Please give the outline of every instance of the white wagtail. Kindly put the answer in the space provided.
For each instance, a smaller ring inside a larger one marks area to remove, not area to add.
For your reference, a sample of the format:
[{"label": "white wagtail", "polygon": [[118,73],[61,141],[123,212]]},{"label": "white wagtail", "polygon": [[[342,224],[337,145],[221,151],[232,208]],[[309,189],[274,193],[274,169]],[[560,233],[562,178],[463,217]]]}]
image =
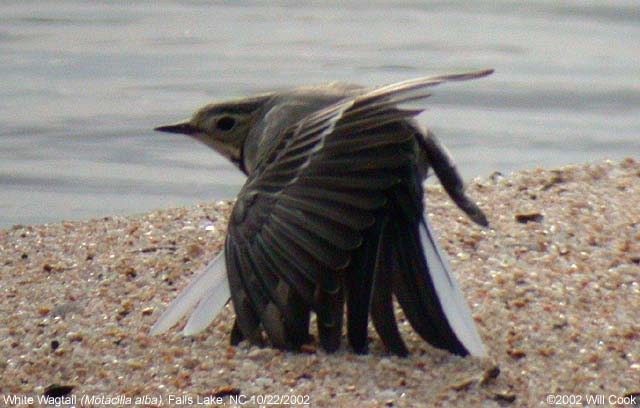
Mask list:
[{"label": "white wagtail", "polygon": [[492,70],[414,79],[373,89],[360,86],[337,83],[270,93],[205,106],[185,121],[154,129],[158,131],[185,134],[199,140],[232,161],[248,178],[237,198],[230,217],[224,251],[214,259],[161,316],[152,329],[153,334],[166,331],[195,307],[183,332],[194,335],[208,326],[231,296],[236,318],[231,337],[234,344],[243,339],[255,344],[295,351],[308,341],[310,312],[316,313],[319,343],[329,353],[339,348],[346,304],[347,332],[350,345],[357,354],[367,352],[367,331],[369,316],[388,351],[404,356],[408,353],[397,326],[393,306],[394,295],[414,330],[431,345],[461,355],[486,356],[486,352],[463,296],[424,213],[422,183],[432,169],[453,201],[475,222],[486,227],[488,221],[476,204],[465,195],[462,181],[448,153],[431,132],[422,129],[414,118],[423,111],[415,103],[429,96],[429,88],[444,82],[474,79],[491,74]]}]

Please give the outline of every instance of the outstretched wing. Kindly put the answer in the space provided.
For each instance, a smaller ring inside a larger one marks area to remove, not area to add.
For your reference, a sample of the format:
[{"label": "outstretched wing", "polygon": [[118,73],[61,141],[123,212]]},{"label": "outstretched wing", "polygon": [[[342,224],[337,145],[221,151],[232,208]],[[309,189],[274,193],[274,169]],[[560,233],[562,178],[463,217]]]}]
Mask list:
[{"label": "outstretched wing", "polygon": [[[313,309],[317,313],[320,340],[324,348],[331,350],[338,346],[342,324],[344,288],[343,273],[349,266],[355,249],[362,245],[364,231],[376,224],[376,217],[387,203],[389,189],[401,182],[407,171],[415,165],[417,147],[413,129],[406,120],[420,113],[420,109],[402,108],[406,104],[428,97],[427,88],[446,81],[471,79],[486,75],[489,71],[411,80],[380,88],[356,97],[343,100],[314,113],[287,130],[275,147],[259,165],[240,192],[231,216],[225,247],[230,288],[240,332],[254,343],[263,343],[263,329],[274,347],[295,348],[306,338],[299,328],[308,326],[308,310]],[[370,288],[364,299],[354,299],[368,309]]]},{"label": "outstretched wing", "polygon": [[[326,350],[337,348],[341,332],[344,290],[347,296],[350,341],[356,351],[366,351],[366,330],[369,311],[373,315],[374,324],[388,348],[398,354],[407,354],[398,332],[392,308],[392,287],[412,325],[428,342],[460,354],[482,355],[484,351],[465,304],[426,222],[422,220],[422,192],[419,180],[415,180],[415,132],[405,120],[421,112],[401,106],[428,97],[426,88],[447,81],[472,79],[487,75],[493,71],[417,79],[391,85],[327,106],[276,137],[279,141],[271,151],[266,153],[239,196],[231,217],[225,252],[212,261],[169,307],[151,330],[153,334],[162,333],[195,308],[185,328],[185,334],[197,333],[213,320],[227,301],[231,290],[237,317],[232,337],[245,336],[257,344],[263,341],[263,329],[273,345],[284,348],[295,348],[307,340],[309,310],[314,309],[318,315],[320,339]],[[464,196],[461,182],[446,151],[428,133],[417,141],[454,201],[478,223],[484,224],[482,213]]]}]

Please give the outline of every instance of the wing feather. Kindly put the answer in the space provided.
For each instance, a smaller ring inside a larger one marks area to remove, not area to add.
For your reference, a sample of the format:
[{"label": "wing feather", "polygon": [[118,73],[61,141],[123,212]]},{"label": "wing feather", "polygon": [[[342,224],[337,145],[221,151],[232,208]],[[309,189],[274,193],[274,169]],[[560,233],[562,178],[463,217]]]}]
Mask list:
[{"label": "wing feather", "polygon": [[[375,223],[378,212],[387,205],[389,198],[387,191],[400,182],[406,169],[415,167],[416,160],[415,129],[410,129],[406,121],[420,113],[421,109],[399,108],[428,97],[427,88],[445,81],[468,79],[487,73],[476,73],[413,80],[381,88],[339,101],[306,117],[293,125],[282,135],[271,135],[279,138],[279,142],[250,176],[239,196],[232,215],[228,233],[228,241],[242,243],[239,247],[248,247],[260,255],[254,259],[262,265],[236,261],[229,263],[229,275],[264,274],[274,264],[274,273],[294,287],[318,314],[321,327],[321,342],[334,346],[337,333],[331,322],[337,320],[337,309],[324,304],[329,300],[341,298],[342,274],[352,260],[352,252],[361,245],[364,231]],[[375,306],[386,315],[377,322],[389,322],[389,295],[384,287],[378,286],[376,290],[384,299]],[[386,337],[398,351],[402,349],[396,337],[395,321],[386,330]],[[371,289],[366,289],[360,301],[368,306]],[[259,286],[249,286],[245,291],[262,290]],[[387,280],[381,271],[378,285]],[[257,304],[265,300],[255,295]]]},{"label": "wing feather", "polygon": [[[230,290],[236,314],[235,339],[246,338],[257,344],[264,343],[263,330],[271,343],[277,347],[294,348],[305,342],[309,310],[317,313],[321,345],[328,350],[335,350],[340,342],[344,295],[355,308],[360,327],[364,315],[364,329],[358,329],[359,342],[366,341],[366,317],[368,309],[377,314],[373,322],[389,348],[399,354],[406,354],[406,349],[398,333],[391,302],[391,288],[405,302],[415,297],[407,277],[396,277],[404,267],[416,267],[415,261],[410,259],[418,250],[439,256],[438,247],[429,246],[431,234],[427,224],[422,224],[415,232],[414,246],[394,245],[387,251],[389,236],[402,240],[402,233],[389,222],[381,227],[381,217],[392,208],[401,208],[405,211],[422,211],[422,191],[409,199],[420,201],[420,205],[390,202],[398,199],[392,192],[399,184],[416,181],[416,129],[407,121],[422,111],[409,106],[429,96],[428,88],[446,81],[466,80],[488,75],[490,71],[414,79],[379,88],[332,103],[288,126],[265,126],[266,130],[287,128],[283,133],[264,135],[275,142],[260,157],[238,197],[230,219],[225,252],[228,288],[217,278],[223,269],[218,258],[212,268],[195,281],[154,326],[153,332],[164,331],[201,301],[187,326],[194,331],[205,327],[207,308],[220,308],[220,298],[216,294]],[[455,320],[454,329],[474,354],[479,354],[479,340],[470,331],[468,317],[458,317],[451,311],[460,305],[456,297],[452,306],[444,305],[445,314]],[[440,271],[435,285],[438,292],[460,294],[451,288],[441,288],[448,271]],[[418,332],[429,340],[433,340],[429,323],[418,322]],[[346,288],[353,293],[345,293],[345,271],[355,273]],[[454,197],[465,204],[456,179],[451,179],[456,183]],[[454,171],[445,168],[437,174],[450,179]],[[429,145],[432,155],[438,156],[443,150]],[[415,245],[420,239],[428,242],[424,248]],[[410,310],[411,320],[423,319]],[[358,265],[364,266],[363,271],[356,271]],[[366,283],[358,287],[359,279]]]}]

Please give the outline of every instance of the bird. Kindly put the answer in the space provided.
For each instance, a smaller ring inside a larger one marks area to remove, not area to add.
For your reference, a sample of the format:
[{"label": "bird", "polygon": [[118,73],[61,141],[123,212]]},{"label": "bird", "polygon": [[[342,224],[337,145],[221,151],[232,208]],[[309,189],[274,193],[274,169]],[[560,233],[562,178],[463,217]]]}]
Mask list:
[{"label": "bird", "polygon": [[410,353],[400,334],[394,311],[394,298],[414,330],[430,345],[460,356],[487,357],[487,352],[463,295],[425,214],[423,181],[434,173],[453,202],[474,222],[486,228],[489,221],[478,205],[465,194],[464,183],[448,151],[430,130],[423,129],[416,120],[432,87],[447,82],[471,80],[491,75],[492,69],[476,71],[418,78],[379,87],[369,87],[338,82],[265,93],[202,106],[190,119],[154,128],[158,131],[186,135],[222,154],[247,176],[230,213],[223,251],[209,263],[164,312],[152,327],[151,334],[163,334],[190,313],[183,334],[192,335],[204,330],[231,299],[236,318],[230,335],[233,346],[244,340],[258,346],[297,351],[316,338],[310,334],[311,315],[315,314],[319,346],[331,354],[340,348],[346,319],[346,336],[353,353],[362,354],[369,352],[368,326],[371,321],[387,352],[404,357]]}]

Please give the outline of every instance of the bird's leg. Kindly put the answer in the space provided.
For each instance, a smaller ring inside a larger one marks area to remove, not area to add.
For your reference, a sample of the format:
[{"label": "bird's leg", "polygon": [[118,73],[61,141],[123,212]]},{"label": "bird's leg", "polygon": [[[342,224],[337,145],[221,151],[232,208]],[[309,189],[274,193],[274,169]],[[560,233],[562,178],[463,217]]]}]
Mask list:
[{"label": "bird's leg", "polygon": [[323,349],[329,353],[333,353],[339,348],[342,334],[342,330],[344,309],[344,294],[342,286],[339,286],[338,290],[333,293],[326,292],[322,290],[318,290],[316,296],[316,305],[321,307],[316,309],[317,321],[317,325],[320,343]]},{"label": "bird's leg", "polygon": [[230,344],[234,346],[237,346],[240,342],[244,340],[244,337],[238,326],[237,320],[234,320],[234,323],[231,331],[230,340]]},{"label": "bird's leg", "polygon": [[287,331],[287,335],[290,348],[294,350],[299,350],[302,345],[310,342],[309,328],[310,312],[311,310],[302,297],[296,292],[294,288],[288,287],[287,306],[287,310],[285,314],[285,326]]}]

